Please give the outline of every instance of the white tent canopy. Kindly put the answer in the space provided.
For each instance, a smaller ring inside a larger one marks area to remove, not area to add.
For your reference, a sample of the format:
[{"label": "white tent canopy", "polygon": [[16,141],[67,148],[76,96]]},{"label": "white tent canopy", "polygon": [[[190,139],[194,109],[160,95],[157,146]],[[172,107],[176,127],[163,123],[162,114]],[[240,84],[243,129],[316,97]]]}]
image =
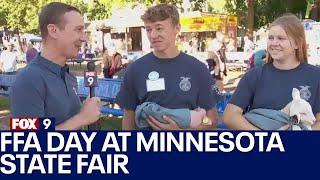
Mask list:
[{"label": "white tent canopy", "polygon": [[43,39],[39,36],[32,34],[25,34],[21,35],[22,40],[23,39],[26,39],[27,42],[41,42],[42,40]]}]

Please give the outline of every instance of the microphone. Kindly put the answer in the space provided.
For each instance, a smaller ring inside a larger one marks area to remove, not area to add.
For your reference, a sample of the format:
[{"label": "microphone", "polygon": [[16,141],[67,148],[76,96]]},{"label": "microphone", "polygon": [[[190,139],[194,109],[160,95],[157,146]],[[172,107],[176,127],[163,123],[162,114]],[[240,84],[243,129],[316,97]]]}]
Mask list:
[{"label": "microphone", "polygon": [[95,88],[97,85],[97,72],[95,70],[95,63],[93,62],[88,62],[87,65],[87,71],[85,73],[84,78],[85,86],[88,87],[89,87],[90,91],[89,90],[90,94],[90,98],[95,96]]},{"label": "microphone", "polygon": [[[84,82],[86,87],[89,87],[89,94],[90,98],[94,97],[95,95],[95,87],[98,86],[97,81],[97,72],[95,70],[95,63],[93,62],[88,62],[87,65],[87,71],[85,71],[84,76]],[[101,128],[100,120],[98,120],[98,121],[88,126],[88,130],[100,130]]]}]

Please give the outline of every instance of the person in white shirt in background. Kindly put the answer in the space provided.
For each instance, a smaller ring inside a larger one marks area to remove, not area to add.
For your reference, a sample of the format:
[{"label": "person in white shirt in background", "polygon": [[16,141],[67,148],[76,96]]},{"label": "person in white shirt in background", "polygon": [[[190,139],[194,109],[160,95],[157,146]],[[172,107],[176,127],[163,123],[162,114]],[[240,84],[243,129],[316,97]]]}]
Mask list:
[{"label": "person in white shirt in background", "polygon": [[[7,49],[2,51],[0,55],[0,73],[3,74],[13,75],[16,74],[16,70],[17,56],[16,52],[13,51],[14,47],[14,45],[13,43],[9,43],[6,47],[7,47]],[[6,91],[8,90],[8,87],[4,86],[0,86],[0,89],[2,89]]]},{"label": "person in white shirt in background", "polygon": [[2,51],[2,52],[0,56],[0,69],[2,74],[16,74],[16,72],[17,56],[16,52],[12,51],[14,50],[14,45],[13,43],[9,43],[7,46],[7,50]]},{"label": "person in white shirt in background", "polygon": [[226,50],[228,52],[235,52],[238,50],[236,48],[234,39],[230,38],[228,42],[227,41]]},{"label": "person in white shirt in background", "polygon": [[244,36],[244,52],[251,52],[249,53],[253,52],[254,48],[254,43],[247,37],[249,36]]},{"label": "person in white shirt in background", "polygon": [[224,71],[224,62],[222,62],[221,55],[219,52],[223,46],[223,42],[225,38],[224,34],[222,32],[218,31],[216,33],[216,37],[212,40],[207,50],[208,52],[208,57],[209,59],[215,57],[216,59],[216,64],[214,70],[216,84],[220,91],[223,91],[224,87],[224,79],[223,81],[224,76],[222,72]]}]

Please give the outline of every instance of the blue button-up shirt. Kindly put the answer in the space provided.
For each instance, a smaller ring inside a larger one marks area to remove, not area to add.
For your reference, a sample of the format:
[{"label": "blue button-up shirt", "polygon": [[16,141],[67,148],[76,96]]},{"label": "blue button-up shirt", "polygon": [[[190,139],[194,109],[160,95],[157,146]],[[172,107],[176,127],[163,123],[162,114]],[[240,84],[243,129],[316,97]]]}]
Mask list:
[{"label": "blue button-up shirt", "polygon": [[77,84],[76,77],[68,73],[68,66],[62,67],[46,59],[39,54],[30,64],[17,75],[16,81],[10,92],[11,115],[17,117],[56,117],[56,124],[60,124],[78,113],[81,108],[81,102],[76,92],[77,88]]}]

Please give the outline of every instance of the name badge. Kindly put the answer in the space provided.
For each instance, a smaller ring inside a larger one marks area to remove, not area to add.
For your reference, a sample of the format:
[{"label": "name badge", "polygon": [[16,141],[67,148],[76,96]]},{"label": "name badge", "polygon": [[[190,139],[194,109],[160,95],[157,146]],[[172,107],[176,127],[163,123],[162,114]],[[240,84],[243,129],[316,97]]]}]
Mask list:
[{"label": "name badge", "polygon": [[146,80],[147,90],[147,92],[156,91],[166,90],[165,89],[165,83],[164,78],[160,78],[156,80]]}]

